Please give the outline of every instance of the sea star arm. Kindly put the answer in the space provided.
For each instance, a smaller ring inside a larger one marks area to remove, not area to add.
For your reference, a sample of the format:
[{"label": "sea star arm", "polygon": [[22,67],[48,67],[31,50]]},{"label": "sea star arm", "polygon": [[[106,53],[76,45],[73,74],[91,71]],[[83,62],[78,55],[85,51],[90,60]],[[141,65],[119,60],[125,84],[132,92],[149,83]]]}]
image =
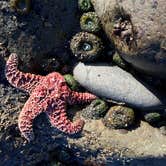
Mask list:
[{"label": "sea star arm", "polygon": [[43,112],[43,108],[42,107],[38,107],[40,106],[34,101],[30,98],[25,104],[22,110],[19,115],[18,121],[18,125],[22,136],[26,138],[28,141],[29,142],[33,140],[34,139],[33,126],[32,128],[33,122],[33,121],[35,118],[36,117],[42,112]]},{"label": "sea star arm", "polygon": [[24,73],[18,70],[18,58],[17,54],[13,53],[12,53],[9,58],[6,64],[5,72],[7,80],[9,81],[9,83],[15,87],[25,91],[29,93],[31,93],[33,89],[34,89],[36,85],[43,77],[39,75],[36,75],[28,73]]},{"label": "sea star arm", "polygon": [[56,110],[51,110],[46,112],[47,116],[48,115],[50,122],[52,126],[67,134],[72,134],[70,135],[77,133],[81,131],[84,125],[84,121],[80,119],[79,119],[74,122],[72,122],[68,119],[67,118],[65,104],[62,100],[62,105],[58,105],[55,109]]},{"label": "sea star arm", "polygon": [[97,98],[96,96],[90,93],[81,93],[73,91],[72,91],[68,99],[68,103],[72,105],[73,104],[81,104],[88,103]]}]

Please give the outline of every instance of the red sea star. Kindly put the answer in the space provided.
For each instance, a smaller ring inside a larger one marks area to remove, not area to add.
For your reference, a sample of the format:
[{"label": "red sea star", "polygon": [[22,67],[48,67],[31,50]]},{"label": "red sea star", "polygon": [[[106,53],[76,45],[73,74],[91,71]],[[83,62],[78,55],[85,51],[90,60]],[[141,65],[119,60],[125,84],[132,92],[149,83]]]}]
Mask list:
[{"label": "red sea star", "polygon": [[82,130],[84,123],[84,121],[80,119],[72,123],[71,121],[67,119],[66,112],[66,104],[78,104],[93,101],[97,97],[89,93],[80,93],[72,91],[67,87],[65,80],[62,75],[56,72],[51,73],[46,76],[35,75],[28,73],[24,73],[18,70],[18,59],[17,55],[13,53],[10,56],[6,64],[6,77],[10,84],[17,88],[21,89],[29,93],[30,95],[29,99],[25,104],[19,116],[18,121],[18,125],[22,135],[29,141],[33,140],[34,138],[33,128],[32,127],[34,118],[40,114],[40,113],[45,112],[48,116],[51,124],[63,132],[69,134],[74,134]]}]

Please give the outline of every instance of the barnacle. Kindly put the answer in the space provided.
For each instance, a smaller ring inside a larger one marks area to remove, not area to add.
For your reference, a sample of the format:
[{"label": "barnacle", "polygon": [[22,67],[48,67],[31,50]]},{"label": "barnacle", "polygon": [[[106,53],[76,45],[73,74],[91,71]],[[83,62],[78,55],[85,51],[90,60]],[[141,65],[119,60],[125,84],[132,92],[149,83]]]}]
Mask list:
[{"label": "barnacle", "polygon": [[136,41],[137,35],[137,30],[134,26],[132,22],[130,14],[127,13],[121,6],[117,5],[110,11],[107,11],[101,18],[104,28],[110,36],[111,40],[112,40],[119,51],[122,51],[126,53],[133,52],[136,50],[137,46],[137,39]]}]

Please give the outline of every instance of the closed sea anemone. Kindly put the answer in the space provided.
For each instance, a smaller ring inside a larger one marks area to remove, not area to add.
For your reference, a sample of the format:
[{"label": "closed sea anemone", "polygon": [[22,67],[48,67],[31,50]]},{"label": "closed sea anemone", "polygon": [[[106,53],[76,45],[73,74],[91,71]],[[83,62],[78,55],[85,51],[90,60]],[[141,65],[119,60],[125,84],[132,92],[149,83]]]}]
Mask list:
[{"label": "closed sea anemone", "polygon": [[95,99],[97,100],[92,101],[92,103],[84,109],[82,111],[82,115],[84,118],[91,119],[99,119],[105,115],[108,108],[108,106],[106,102],[100,99]]},{"label": "closed sea anemone", "polygon": [[135,117],[133,109],[127,107],[121,106],[115,106],[111,108],[110,109],[107,113],[103,120],[104,125],[107,127],[115,129],[121,129],[126,128],[133,124],[135,119]]},{"label": "closed sea anemone", "polygon": [[71,89],[72,90],[76,91],[77,89],[78,91],[78,83],[71,74],[65,74],[64,77],[67,84]]}]

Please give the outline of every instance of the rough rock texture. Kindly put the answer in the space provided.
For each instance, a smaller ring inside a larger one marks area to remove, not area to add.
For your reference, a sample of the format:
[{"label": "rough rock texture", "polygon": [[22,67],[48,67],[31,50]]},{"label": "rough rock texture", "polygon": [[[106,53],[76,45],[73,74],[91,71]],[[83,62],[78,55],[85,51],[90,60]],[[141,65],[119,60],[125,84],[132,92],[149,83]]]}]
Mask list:
[{"label": "rough rock texture", "polygon": [[[2,166],[6,165],[7,166],[19,166],[24,165],[31,166],[35,165],[40,162],[43,164],[49,164],[51,160],[58,160],[64,163],[69,163],[69,165],[76,165],[77,163],[76,158],[74,158],[70,155],[66,158],[66,154],[62,151],[69,152],[68,144],[65,137],[60,134],[51,127],[50,122],[49,124],[46,117],[44,114],[38,117],[34,122],[34,127],[36,139],[32,143],[28,143],[21,137],[20,132],[18,128],[18,116],[28,96],[24,93],[8,85],[4,85],[1,81],[0,84],[0,158],[1,162],[0,165]],[[51,156],[56,154],[56,158],[51,159]]]},{"label": "rough rock texture", "polygon": [[[140,126],[136,126],[133,130],[129,131],[126,135],[114,130],[109,130],[102,124],[101,120],[87,120],[83,131],[78,138],[68,138],[65,136],[54,130],[48,122],[44,114],[35,119],[34,126],[35,140],[28,144],[20,135],[17,122],[19,113],[28,97],[26,94],[10,86],[5,79],[4,74],[4,65],[0,66],[0,90],[0,161],[0,165],[4,166],[18,166],[27,165],[25,166],[41,165],[50,166],[50,163],[54,163],[58,160],[68,166],[78,166],[82,165],[86,166],[91,165],[109,165],[117,166],[127,164],[134,166],[139,164],[143,166],[151,165],[154,166],[165,166],[166,159],[163,157],[166,153],[166,147],[165,136],[161,135],[160,131],[151,127],[146,123],[142,122]],[[81,108],[73,108],[68,109],[69,117],[77,117],[80,115],[75,113]],[[3,62],[0,57],[0,64],[4,64]]]},{"label": "rough rock texture", "polygon": [[43,57],[48,59],[57,57],[63,61],[66,61],[69,57],[70,51],[65,48],[69,46],[69,41],[75,33],[79,31],[79,17],[77,20],[78,6],[77,0],[67,0],[69,1],[64,0],[58,1],[60,0],[41,0],[43,1],[38,0],[32,1],[32,11],[27,15],[21,15],[11,10],[9,6],[9,0],[0,0],[0,43],[2,43],[8,48],[10,52],[14,52],[18,54],[23,62],[22,65],[25,67],[22,69],[29,71],[36,71],[40,70],[42,62]]},{"label": "rough rock texture", "polygon": [[160,98],[162,97],[152,90],[152,88],[143,83],[140,82],[130,74],[118,67],[107,64],[89,64],[79,63],[74,69],[74,76],[75,78],[80,84],[91,92],[95,94],[100,97],[104,97],[110,99],[120,102],[125,103],[131,106],[143,109],[155,109],[155,108],[159,109],[159,107],[164,105],[163,101],[161,101],[166,99],[164,98]]},{"label": "rough rock texture", "polygon": [[123,58],[130,63],[136,68],[149,74],[162,78],[166,79],[166,18],[166,0],[148,0],[150,1],[141,0],[92,0],[96,11],[98,15],[101,19],[104,29],[108,37],[113,40],[118,50]]},{"label": "rough rock texture", "polygon": [[[131,130],[126,133],[119,132],[118,130],[112,130],[105,127],[101,121],[102,120],[89,120],[85,125],[84,129],[87,133],[86,135],[92,136],[93,133],[94,137],[88,140],[85,136],[79,139],[73,141],[77,144],[83,140],[87,140],[87,145],[82,144],[82,147],[83,146],[87,147],[89,142],[89,147],[98,148],[103,148],[103,146],[105,150],[108,150],[114,147],[121,149],[126,148],[125,152],[128,157],[140,157],[151,156],[155,157],[159,155],[159,156],[163,157],[162,156],[166,155],[166,145],[165,136],[160,133],[159,130],[154,128],[150,126],[145,122],[140,122],[139,127]],[[128,150],[128,155],[127,153]]]}]

